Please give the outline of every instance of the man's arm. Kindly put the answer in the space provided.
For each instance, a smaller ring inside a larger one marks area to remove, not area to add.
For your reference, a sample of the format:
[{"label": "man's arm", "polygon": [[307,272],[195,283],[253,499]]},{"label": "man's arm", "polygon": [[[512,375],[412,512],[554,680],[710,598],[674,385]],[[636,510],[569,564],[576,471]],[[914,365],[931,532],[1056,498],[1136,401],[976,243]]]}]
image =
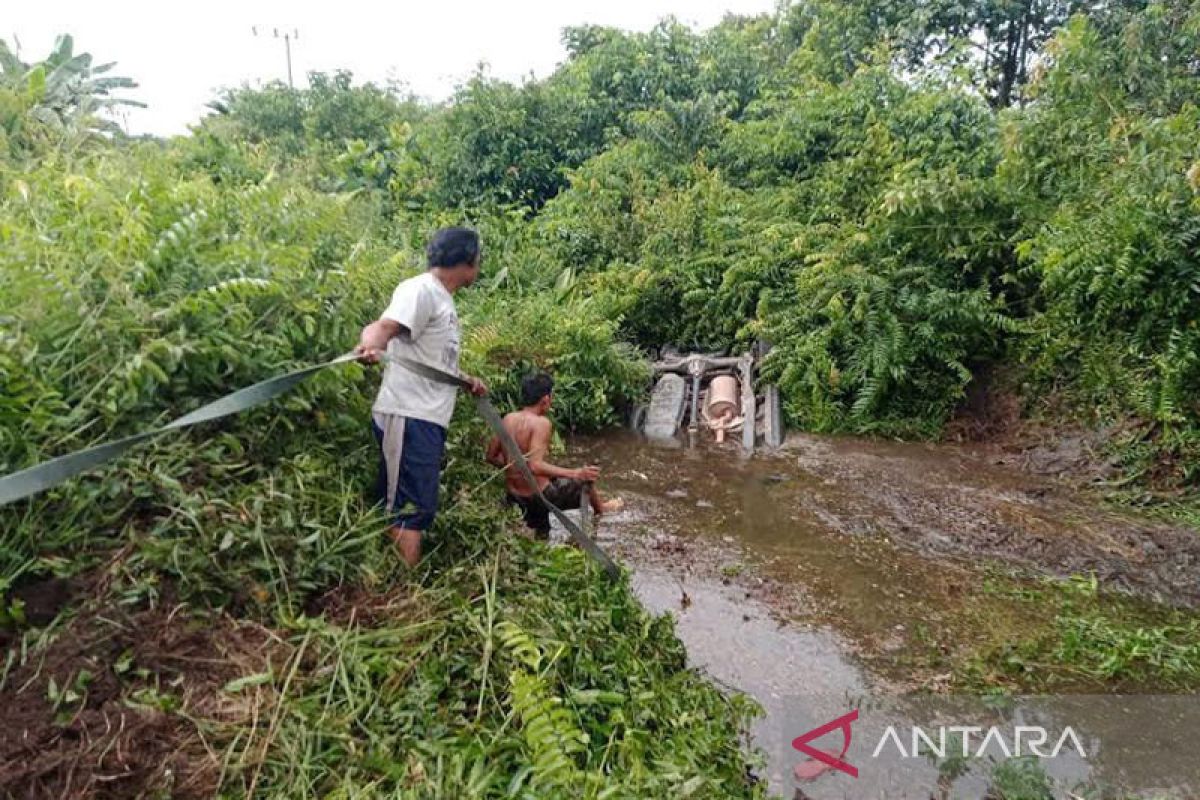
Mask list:
[{"label": "man's arm", "polygon": [[497,467],[507,467],[507,461],[503,447],[498,436],[493,436],[487,447],[485,459],[490,464]]},{"label": "man's arm", "polygon": [[373,363],[379,360],[379,356],[386,351],[389,341],[400,334],[405,330],[404,326],[394,320],[382,318],[365,326],[361,333],[359,345],[354,350],[361,356],[362,360],[368,363]]},{"label": "man's arm", "polygon": [[543,417],[535,423],[530,445],[530,451],[527,458],[531,471],[538,477],[552,478],[562,478],[586,481],[595,481],[599,474],[599,470],[593,466],[573,470],[556,466],[544,460],[549,451],[551,432],[551,425],[549,420]]},{"label": "man's arm", "polygon": [[429,299],[418,284],[410,280],[399,284],[393,292],[390,302],[378,320],[367,325],[363,328],[356,351],[364,362],[375,363],[385,351],[391,339],[402,334],[415,338],[420,336],[429,320],[431,309]]}]

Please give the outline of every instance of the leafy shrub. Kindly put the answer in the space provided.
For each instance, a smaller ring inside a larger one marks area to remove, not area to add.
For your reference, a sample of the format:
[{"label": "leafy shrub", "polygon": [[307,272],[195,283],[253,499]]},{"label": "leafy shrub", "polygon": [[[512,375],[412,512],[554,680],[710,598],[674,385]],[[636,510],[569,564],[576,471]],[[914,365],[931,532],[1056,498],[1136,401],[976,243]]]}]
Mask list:
[{"label": "leafy shrub", "polygon": [[[1018,197],[1027,235],[1017,248],[1027,270],[1039,278],[1041,310],[1026,352],[1035,366],[1034,381],[1045,393],[1065,396],[1072,408],[1084,408],[1095,423],[1130,414],[1152,425],[1153,446],[1143,447],[1138,470],[1150,470],[1159,481],[1195,484],[1198,443],[1194,432],[1200,422],[1200,334],[1195,326],[1200,295],[1200,184],[1194,133],[1200,122],[1194,65],[1187,53],[1195,50],[1200,21],[1196,11],[1152,3],[1143,14],[1129,15],[1107,32],[1078,18],[1054,41],[1053,64],[1032,87],[1038,101],[1023,118],[1020,138],[1010,141],[1003,169],[1004,185]],[[1086,73],[1096,77],[1085,85],[1075,77]]]},{"label": "leafy shrub", "polygon": [[650,377],[647,367],[632,348],[612,343],[618,322],[601,316],[591,301],[563,302],[550,293],[512,298],[497,295],[467,308],[465,368],[486,379],[499,405],[510,410],[519,406],[521,376],[535,370],[546,370],[555,377],[554,421],[568,429],[594,430],[620,423],[620,409],[642,396]]}]

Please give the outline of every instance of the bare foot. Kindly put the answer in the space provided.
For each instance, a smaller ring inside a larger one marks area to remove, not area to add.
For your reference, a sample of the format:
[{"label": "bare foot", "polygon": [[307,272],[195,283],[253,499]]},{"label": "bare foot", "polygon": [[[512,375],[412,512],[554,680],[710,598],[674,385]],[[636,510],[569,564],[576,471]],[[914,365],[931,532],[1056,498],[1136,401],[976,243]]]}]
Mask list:
[{"label": "bare foot", "polygon": [[615,513],[623,509],[625,504],[622,498],[612,498],[601,504],[601,507],[598,513],[603,514]]}]

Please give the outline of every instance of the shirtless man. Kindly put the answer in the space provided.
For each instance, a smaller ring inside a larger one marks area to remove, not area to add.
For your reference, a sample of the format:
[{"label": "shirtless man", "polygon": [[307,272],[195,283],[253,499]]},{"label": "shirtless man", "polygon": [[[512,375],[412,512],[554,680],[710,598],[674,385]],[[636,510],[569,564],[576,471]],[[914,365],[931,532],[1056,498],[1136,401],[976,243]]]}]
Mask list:
[{"label": "shirtless man", "polygon": [[[560,509],[580,508],[583,486],[591,483],[590,504],[596,515],[614,512],[624,506],[620,499],[603,500],[594,485],[600,472],[594,465],[571,470],[546,462],[551,440],[552,426],[547,414],[551,406],[553,385],[552,377],[544,373],[536,373],[525,377],[522,382],[522,409],[508,414],[503,419],[504,428],[520,448],[545,498]],[[539,500],[516,467],[508,463],[499,437],[493,437],[487,448],[486,458],[489,463],[506,469],[507,502],[520,508],[527,526],[541,538],[548,538],[550,529],[550,510]]]}]

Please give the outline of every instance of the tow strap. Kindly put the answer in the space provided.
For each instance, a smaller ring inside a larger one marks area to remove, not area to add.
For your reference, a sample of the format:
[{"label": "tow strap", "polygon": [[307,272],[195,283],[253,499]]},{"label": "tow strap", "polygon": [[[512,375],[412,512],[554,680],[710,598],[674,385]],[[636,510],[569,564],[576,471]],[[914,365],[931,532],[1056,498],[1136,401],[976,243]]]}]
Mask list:
[{"label": "tow strap", "polygon": [[[55,458],[0,478],[0,506],[12,503],[54,487],[81,473],[113,460],[137,445],[166,433],[239,413],[267,402],[289,391],[314,374],[324,369],[357,360],[359,355],[350,352],[320,364],[296,370],[249,386],[224,396],[158,428]],[[534,487],[537,497],[560,522],[578,546],[600,564],[609,578],[614,579],[620,575],[617,565],[574,521],[544,497],[520,448],[504,428],[499,414],[486,396],[473,396],[477,410],[499,439],[510,462],[516,466],[529,486]],[[470,385],[460,377],[401,356],[381,356],[429,380],[469,391]]]}]

